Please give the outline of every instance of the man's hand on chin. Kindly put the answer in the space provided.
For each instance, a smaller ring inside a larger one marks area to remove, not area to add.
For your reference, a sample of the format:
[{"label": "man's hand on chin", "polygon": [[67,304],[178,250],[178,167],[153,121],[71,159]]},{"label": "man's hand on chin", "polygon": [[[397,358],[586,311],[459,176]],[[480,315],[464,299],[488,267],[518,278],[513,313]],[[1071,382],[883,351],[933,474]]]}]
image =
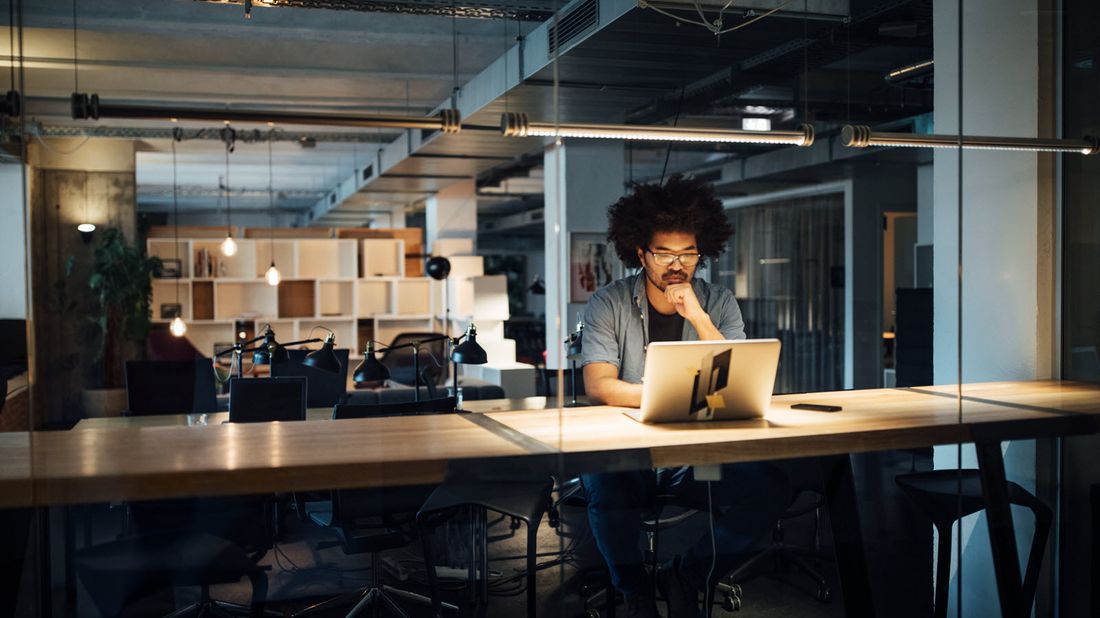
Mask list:
[{"label": "man's hand on chin", "polygon": [[696,296],[693,288],[690,282],[670,284],[665,288],[664,293],[669,302],[672,303],[678,313],[688,321],[694,323],[702,317],[709,318],[701,306]]}]

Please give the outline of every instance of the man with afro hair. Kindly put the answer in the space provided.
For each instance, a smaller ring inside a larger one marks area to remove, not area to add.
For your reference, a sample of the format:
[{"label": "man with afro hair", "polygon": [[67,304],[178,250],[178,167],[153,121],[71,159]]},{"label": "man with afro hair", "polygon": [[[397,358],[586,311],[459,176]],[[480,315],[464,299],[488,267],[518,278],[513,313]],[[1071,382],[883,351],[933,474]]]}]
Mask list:
[{"label": "man with afro hair", "polygon": [[[646,348],[652,341],[728,340],[745,338],[743,318],[731,291],[694,277],[701,260],[719,257],[733,231],[713,190],[702,181],[674,175],[663,184],[634,185],[632,192],[610,206],[608,236],[624,265],[642,270],[607,285],[590,297],[584,316],[583,376],[589,398],[610,405],[640,407]],[[714,523],[714,553],[708,533],[686,552],[659,567],[655,581],[667,600],[671,618],[694,618],[700,614],[699,595],[736,566],[736,556],[749,550],[758,538],[769,532],[792,498],[786,477],[777,467],[767,463],[724,464],[721,480],[710,484],[696,481],[692,467],[586,474],[581,477],[586,491],[590,524],[615,586],[624,594],[629,616],[657,617],[655,595],[638,546],[642,513],[658,494],[674,494],[688,504],[706,509],[709,495],[720,512]]]}]

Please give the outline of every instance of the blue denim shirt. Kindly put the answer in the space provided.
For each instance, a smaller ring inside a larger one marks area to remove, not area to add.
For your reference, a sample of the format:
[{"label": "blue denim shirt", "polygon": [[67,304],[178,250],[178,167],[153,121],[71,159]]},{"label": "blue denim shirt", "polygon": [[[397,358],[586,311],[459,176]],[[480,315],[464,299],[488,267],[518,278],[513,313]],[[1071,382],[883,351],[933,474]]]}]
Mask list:
[{"label": "blue denim shirt", "polygon": [[[619,379],[632,383],[640,383],[643,375],[648,337],[648,301],[646,293],[644,271],[613,282],[595,292],[589,300],[584,313],[584,330],[582,352],[582,365],[599,362],[612,364],[619,369]],[[744,322],[738,305],[731,291],[695,278],[692,282],[693,289],[701,305],[725,339],[745,339]],[[685,320],[682,341],[699,340],[698,334],[690,323]]]}]

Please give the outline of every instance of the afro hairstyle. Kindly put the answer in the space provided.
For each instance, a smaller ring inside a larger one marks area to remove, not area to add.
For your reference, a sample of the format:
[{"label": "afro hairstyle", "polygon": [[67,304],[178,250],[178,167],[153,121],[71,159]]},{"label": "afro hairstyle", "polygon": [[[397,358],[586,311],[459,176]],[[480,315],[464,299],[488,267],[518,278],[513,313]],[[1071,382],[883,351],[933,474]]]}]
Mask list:
[{"label": "afro hairstyle", "polygon": [[608,208],[608,241],[614,244],[617,255],[628,268],[642,267],[637,255],[637,247],[647,248],[655,232],[683,232],[695,235],[698,252],[708,258],[715,258],[723,252],[727,241],[734,231],[721,205],[710,185],[701,180],[676,174],[670,177],[665,183],[635,184],[631,193],[621,198]]}]

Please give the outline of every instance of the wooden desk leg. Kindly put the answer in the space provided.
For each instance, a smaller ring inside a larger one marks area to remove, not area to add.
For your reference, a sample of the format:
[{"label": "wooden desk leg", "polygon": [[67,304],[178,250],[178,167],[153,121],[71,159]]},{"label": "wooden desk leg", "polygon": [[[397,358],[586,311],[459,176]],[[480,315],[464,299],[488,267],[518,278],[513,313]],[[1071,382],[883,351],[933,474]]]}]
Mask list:
[{"label": "wooden desk leg", "polygon": [[835,549],[846,615],[856,617],[869,617],[875,615],[862,539],[861,528],[850,457],[845,455],[818,458],[829,512],[829,518]]},{"label": "wooden desk leg", "polygon": [[1030,608],[1025,606],[1014,527],[1007,491],[1007,484],[1004,464],[999,441],[975,443],[987,519],[990,542],[1002,616],[1023,618],[1030,615]]}]

